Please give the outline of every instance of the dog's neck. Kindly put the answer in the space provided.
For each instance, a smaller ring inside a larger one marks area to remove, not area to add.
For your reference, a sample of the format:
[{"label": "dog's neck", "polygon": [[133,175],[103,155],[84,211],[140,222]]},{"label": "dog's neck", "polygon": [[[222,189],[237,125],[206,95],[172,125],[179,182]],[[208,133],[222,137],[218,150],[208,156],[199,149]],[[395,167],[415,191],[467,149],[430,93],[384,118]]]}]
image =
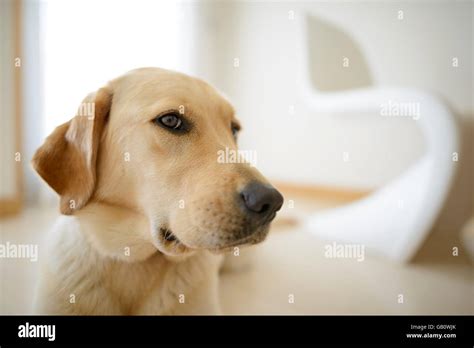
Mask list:
[{"label": "dog's neck", "polygon": [[126,208],[98,202],[89,202],[87,205],[74,214],[80,223],[82,232],[93,247],[98,251],[100,255],[129,262],[143,261],[159,252],[151,242],[151,236],[149,223],[147,218],[143,215]]}]

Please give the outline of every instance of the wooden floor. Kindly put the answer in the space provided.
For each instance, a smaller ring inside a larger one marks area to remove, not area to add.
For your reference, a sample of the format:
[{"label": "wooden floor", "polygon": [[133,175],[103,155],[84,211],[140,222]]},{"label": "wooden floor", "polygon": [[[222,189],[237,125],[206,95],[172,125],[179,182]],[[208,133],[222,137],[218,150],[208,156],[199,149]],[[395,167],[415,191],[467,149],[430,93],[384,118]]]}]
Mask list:
[{"label": "wooden floor", "polygon": [[[367,254],[363,262],[352,259],[329,259],[324,256],[324,246],[328,243],[320,240],[298,226],[297,221],[309,211],[339,204],[331,201],[319,202],[297,199],[293,209],[285,209],[275,224],[267,241],[253,250],[251,255],[246,255],[250,264],[239,271],[223,272],[221,279],[220,298],[224,313],[229,314],[474,314],[473,296],[474,292],[473,267],[462,253],[454,258],[446,246],[458,243],[454,233],[449,232],[432,235],[412,263],[404,266]],[[0,259],[0,314],[31,314],[31,306],[38,265],[25,259]],[[20,216],[0,221],[0,243],[39,243],[40,255],[45,233],[52,224],[57,213],[52,209],[29,208]],[[403,294],[403,303],[398,302]]]}]

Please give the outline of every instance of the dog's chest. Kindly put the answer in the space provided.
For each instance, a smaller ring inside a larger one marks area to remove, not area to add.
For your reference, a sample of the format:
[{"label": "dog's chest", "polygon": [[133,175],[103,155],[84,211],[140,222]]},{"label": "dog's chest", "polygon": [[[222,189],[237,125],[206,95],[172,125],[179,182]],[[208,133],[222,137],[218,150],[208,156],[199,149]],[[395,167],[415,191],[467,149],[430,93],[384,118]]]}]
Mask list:
[{"label": "dog's chest", "polygon": [[185,305],[186,300],[203,281],[212,273],[217,273],[214,260],[205,255],[198,255],[182,262],[172,262],[167,260],[159,254],[144,262],[136,263],[113,262],[109,266],[101,283],[119,307],[121,313],[130,315],[145,314],[163,314],[172,312],[174,307]]},{"label": "dog's chest", "polygon": [[166,260],[159,258],[154,258],[145,262],[133,263],[129,263],[117,261],[112,262],[106,266],[106,270],[102,275],[100,282],[107,292],[112,298],[123,314],[135,314],[144,303],[157,302],[157,308],[160,307],[160,289],[166,285],[166,273],[169,266]]}]

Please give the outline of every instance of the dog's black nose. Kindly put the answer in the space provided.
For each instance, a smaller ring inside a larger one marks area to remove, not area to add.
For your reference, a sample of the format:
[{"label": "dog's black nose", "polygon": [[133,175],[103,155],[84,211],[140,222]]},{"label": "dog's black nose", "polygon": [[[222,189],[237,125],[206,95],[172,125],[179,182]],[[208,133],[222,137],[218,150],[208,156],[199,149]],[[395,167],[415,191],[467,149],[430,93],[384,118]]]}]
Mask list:
[{"label": "dog's black nose", "polygon": [[261,218],[266,218],[274,215],[281,208],[284,199],[280,192],[271,186],[256,182],[252,182],[245,187],[241,193],[241,196],[244,202],[246,209],[254,213]]}]

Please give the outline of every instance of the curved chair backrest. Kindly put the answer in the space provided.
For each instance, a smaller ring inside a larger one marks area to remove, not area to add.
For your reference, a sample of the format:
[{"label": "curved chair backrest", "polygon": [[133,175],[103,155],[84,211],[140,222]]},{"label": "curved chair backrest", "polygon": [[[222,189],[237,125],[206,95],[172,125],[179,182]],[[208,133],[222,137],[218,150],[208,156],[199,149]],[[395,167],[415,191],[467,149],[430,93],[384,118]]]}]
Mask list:
[{"label": "curved chair backrest", "polygon": [[359,45],[353,37],[335,25],[316,16],[306,15],[304,20],[307,27],[306,43],[305,44],[308,59],[305,66],[307,71],[306,75],[310,78],[311,83],[315,89],[321,92],[329,92],[354,89],[359,88],[370,87],[373,83],[370,70],[366,59]]},{"label": "curved chair backrest", "polygon": [[455,172],[458,143],[457,129],[451,112],[440,100],[423,91],[409,88],[368,88],[331,92],[316,91],[311,80],[308,23],[309,17],[303,13],[295,19],[299,20],[296,40],[299,59],[298,64],[301,97],[308,108],[315,113],[340,114],[348,117],[368,113],[380,113],[380,105],[389,101],[396,103],[416,103],[420,112],[417,122],[426,143],[426,152],[419,161],[407,169],[399,176],[367,197],[348,205],[342,207],[314,213],[306,222],[307,227],[316,234],[327,239],[366,245],[369,249],[398,261],[408,261],[418,249],[434,223],[446,198]]}]

